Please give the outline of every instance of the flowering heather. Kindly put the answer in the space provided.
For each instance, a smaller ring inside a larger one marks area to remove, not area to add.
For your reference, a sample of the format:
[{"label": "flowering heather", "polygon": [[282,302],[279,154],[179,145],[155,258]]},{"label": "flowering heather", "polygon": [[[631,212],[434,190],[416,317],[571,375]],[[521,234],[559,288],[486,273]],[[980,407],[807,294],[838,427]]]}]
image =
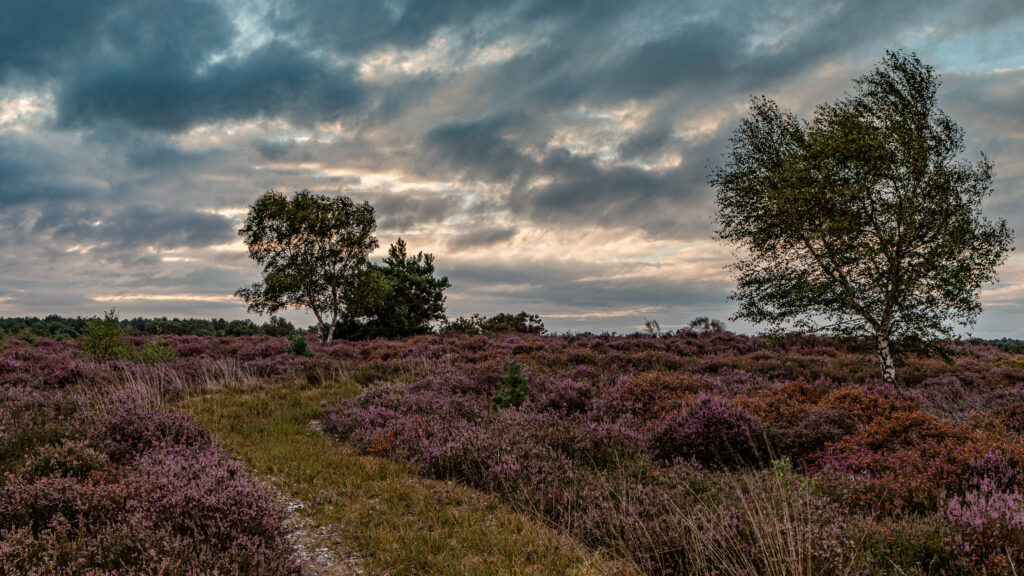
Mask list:
[{"label": "flowering heather", "polygon": [[[321,416],[326,430],[363,452],[412,463],[425,475],[457,480],[500,495],[559,524],[588,544],[621,552],[658,575],[717,570],[721,573],[872,573],[892,571],[894,562],[905,573],[942,569],[948,574],[970,574],[992,566],[959,551],[977,544],[976,530],[948,511],[976,507],[980,478],[1001,478],[1000,495],[1020,489],[1024,450],[1020,436],[1024,381],[1016,357],[979,344],[959,345],[953,363],[911,356],[902,368],[911,384],[899,389],[880,383],[869,345],[794,335],[776,343],[725,333],[699,334],[685,331],[669,337],[589,335],[567,336],[451,336],[345,345],[356,366],[405,362],[410,369],[392,371],[400,377],[368,380],[363,395],[339,401]],[[521,362],[532,386],[523,407],[491,411],[487,403],[509,361]],[[1010,562],[1022,563],[1011,532],[1001,528],[994,537]],[[777,542],[804,543],[780,557]],[[782,471],[767,472],[771,461],[793,464]],[[1000,505],[1010,510],[1018,501],[1005,497]]]},{"label": "flowering heather", "polygon": [[[192,574],[300,575],[301,568],[285,536],[284,512],[275,497],[242,469],[241,465],[214,449],[207,432],[183,416],[153,406],[168,389],[144,383],[188,383],[190,374],[181,360],[150,366],[153,356],[138,355],[138,362],[122,360],[96,361],[84,356],[74,344],[37,339],[35,344],[7,340],[0,354],[0,527],[0,574],[77,575]],[[204,355],[214,348],[210,343],[189,346],[188,353]],[[217,362],[205,356],[201,362]]]},{"label": "flowering heather", "polygon": [[[461,482],[492,493],[565,529],[583,543],[629,557],[652,574],[821,574],[1005,574],[1024,564],[1024,438],[1024,358],[979,343],[956,344],[949,360],[910,356],[899,367],[902,387],[883,386],[870,345],[797,335],[771,341],[721,332],[682,332],[665,337],[597,335],[427,335],[398,341],[309,343],[312,358],[289,354],[287,338],[164,336],[160,341],[175,350],[148,365],[134,360],[93,361],[70,342],[7,340],[0,354],[0,544],[0,573],[126,574],[139,572],[293,574],[299,570],[283,538],[280,509],[262,487],[215,448],[202,428],[156,404],[191,392],[233,386],[312,386],[339,379],[362,385],[362,394],[330,403],[319,417],[327,432],[360,452],[408,463],[423,475]],[[521,364],[531,386],[521,407],[489,409],[511,360]],[[153,340],[138,338],[129,342],[139,352]]]}]

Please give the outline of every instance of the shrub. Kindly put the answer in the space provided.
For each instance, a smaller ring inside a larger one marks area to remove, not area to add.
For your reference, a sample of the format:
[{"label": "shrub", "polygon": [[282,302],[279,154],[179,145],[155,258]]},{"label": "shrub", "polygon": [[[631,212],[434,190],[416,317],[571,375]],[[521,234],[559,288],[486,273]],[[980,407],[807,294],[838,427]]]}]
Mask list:
[{"label": "shrub", "polygon": [[241,464],[209,448],[170,446],[149,452],[136,464],[128,478],[136,488],[136,494],[128,503],[128,513],[136,517],[139,525],[147,528],[144,533],[163,536],[159,541],[148,540],[147,544],[158,552],[158,557],[178,558],[206,573],[268,575],[300,575],[300,569],[287,538],[284,509],[264,487],[248,476]]},{"label": "shrub", "polygon": [[505,373],[500,377],[501,383],[499,388],[491,398],[491,409],[494,410],[512,407],[521,407],[529,390],[528,378],[522,373],[522,365],[515,361],[508,361]]},{"label": "shrub", "polygon": [[131,360],[134,354],[133,348],[126,338],[125,333],[117,316],[115,308],[105,313],[103,318],[94,318],[88,321],[79,342],[80,348],[89,355],[98,361],[113,360]]},{"label": "shrub", "polygon": [[293,324],[286,319],[272,315],[269,321],[261,327],[263,334],[273,337],[291,337],[295,334],[296,330]]},{"label": "shrub", "polygon": [[854,433],[857,429],[856,423],[848,412],[830,408],[814,407],[800,413],[792,423],[779,423],[770,428],[769,435],[773,451],[778,455],[790,456],[795,462],[803,463],[814,459],[818,452],[830,445]]},{"label": "shrub", "polygon": [[314,354],[308,347],[307,341],[303,335],[296,335],[291,338],[289,343],[285,349],[285,352],[296,356],[307,357],[313,357]]},{"label": "shrub", "polygon": [[960,530],[952,539],[953,550],[958,554],[957,564],[974,569],[979,569],[989,574],[1016,574],[1015,566],[1024,565],[1024,497],[1018,491],[1007,491],[999,486],[999,482],[985,477],[978,484],[977,489],[968,492],[962,497],[956,496],[949,501],[945,511],[947,520]]},{"label": "shrub", "polygon": [[441,329],[441,333],[448,334],[510,333],[544,335],[547,331],[540,317],[534,314],[529,314],[524,311],[517,314],[500,313],[490,317],[486,317],[475,314],[469,318],[461,317],[453,321],[445,323]]},{"label": "shrub", "polygon": [[586,382],[579,382],[566,378],[558,378],[544,383],[543,388],[535,388],[530,404],[535,410],[553,412],[565,415],[588,412],[591,404],[593,393],[593,386]]},{"label": "shrub", "polygon": [[146,343],[138,352],[132,354],[131,359],[145,364],[154,365],[173,361],[179,359],[179,354],[176,347],[160,339]]},{"label": "shrub", "polygon": [[43,445],[28,455],[25,466],[24,473],[31,477],[43,477],[53,475],[66,476],[78,478],[86,478],[90,473],[106,470],[109,466],[109,460],[106,455],[93,448],[88,441],[79,439],[63,439],[60,443],[53,445]]},{"label": "shrub", "polygon": [[183,415],[147,409],[135,404],[124,404],[114,407],[104,423],[103,449],[112,461],[117,462],[133,459],[161,444],[204,447],[210,445],[211,441],[208,433]]},{"label": "shrub", "polygon": [[703,465],[734,466],[744,464],[754,464],[767,458],[761,424],[741,408],[728,401],[717,396],[702,394],[688,410],[664,417],[657,426],[652,439],[653,450],[660,459],[668,461],[678,458],[695,460]]}]

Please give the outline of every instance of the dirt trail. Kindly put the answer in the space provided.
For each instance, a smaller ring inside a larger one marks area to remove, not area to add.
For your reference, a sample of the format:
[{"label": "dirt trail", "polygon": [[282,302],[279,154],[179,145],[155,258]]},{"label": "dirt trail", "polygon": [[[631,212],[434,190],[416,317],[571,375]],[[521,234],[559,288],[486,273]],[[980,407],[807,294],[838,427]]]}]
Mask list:
[{"label": "dirt trail", "polygon": [[[366,574],[363,558],[355,552],[343,551],[346,547],[341,536],[329,527],[317,523],[304,513],[305,505],[300,501],[280,496],[289,514],[287,524],[289,531],[289,538],[296,550],[297,555],[303,563],[304,575],[313,576],[353,576]],[[306,425],[310,430],[322,434],[322,428],[319,421],[313,420]]]},{"label": "dirt trail", "polygon": [[326,526],[319,525],[302,513],[305,506],[300,502],[283,499],[289,513],[288,525],[289,531],[289,538],[296,550],[299,558],[304,563],[304,574],[311,576],[352,576],[366,574],[362,557],[355,553],[339,553],[344,547],[341,537]]}]

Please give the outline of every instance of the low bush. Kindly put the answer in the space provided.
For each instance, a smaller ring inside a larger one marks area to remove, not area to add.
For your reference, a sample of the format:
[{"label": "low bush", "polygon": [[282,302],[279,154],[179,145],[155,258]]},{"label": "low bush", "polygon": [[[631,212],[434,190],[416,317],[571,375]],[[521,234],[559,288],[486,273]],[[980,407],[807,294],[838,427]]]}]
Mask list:
[{"label": "low bush", "polygon": [[528,379],[522,372],[522,366],[519,362],[509,361],[506,366],[506,372],[500,377],[501,385],[491,398],[491,410],[522,406],[530,389]]},{"label": "low bush", "polygon": [[665,416],[658,424],[652,437],[652,446],[655,454],[662,460],[669,461],[679,458],[687,460],[692,459],[705,466],[724,466],[755,465],[768,460],[764,432],[759,422],[750,416],[746,411],[732,403],[717,396],[702,394],[688,409]]},{"label": "low bush", "polygon": [[194,447],[207,447],[212,443],[206,430],[198,426],[186,417],[178,414],[148,409],[136,404],[128,403],[112,407],[103,424],[102,446],[105,453],[114,463],[136,458],[153,448],[162,445],[176,445]]}]

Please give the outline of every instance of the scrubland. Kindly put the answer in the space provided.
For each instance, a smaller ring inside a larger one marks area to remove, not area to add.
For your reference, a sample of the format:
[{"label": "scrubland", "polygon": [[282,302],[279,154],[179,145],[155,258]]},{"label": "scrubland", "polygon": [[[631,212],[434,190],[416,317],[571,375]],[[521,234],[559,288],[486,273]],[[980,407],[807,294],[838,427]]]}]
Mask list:
[{"label": "scrubland", "polygon": [[727,333],[683,331],[669,336],[431,335],[396,341],[312,343],[309,356],[289,353],[287,338],[174,336],[127,340],[131,353],[100,361],[77,341],[5,339],[0,362],[0,574],[298,574],[307,571],[288,536],[284,498],[303,503],[303,513],[329,530],[339,550],[359,558],[368,573],[579,574],[1017,574],[1024,562],[1024,440],[1024,358],[981,343],[950,343],[944,357],[905,356],[899,367],[900,386],[883,385],[871,346],[799,335],[770,340]]}]

